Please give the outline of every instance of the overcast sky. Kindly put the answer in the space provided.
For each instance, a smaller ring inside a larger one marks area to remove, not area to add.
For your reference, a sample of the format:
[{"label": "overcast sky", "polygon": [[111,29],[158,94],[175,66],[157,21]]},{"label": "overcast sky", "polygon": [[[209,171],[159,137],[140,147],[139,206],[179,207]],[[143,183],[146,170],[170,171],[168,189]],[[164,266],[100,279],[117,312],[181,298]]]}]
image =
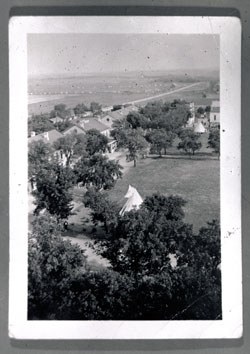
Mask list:
[{"label": "overcast sky", "polygon": [[88,73],[136,71],[167,70],[219,69],[219,36],[205,35],[145,34],[28,34],[28,75],[76,73],[81,74]]}]

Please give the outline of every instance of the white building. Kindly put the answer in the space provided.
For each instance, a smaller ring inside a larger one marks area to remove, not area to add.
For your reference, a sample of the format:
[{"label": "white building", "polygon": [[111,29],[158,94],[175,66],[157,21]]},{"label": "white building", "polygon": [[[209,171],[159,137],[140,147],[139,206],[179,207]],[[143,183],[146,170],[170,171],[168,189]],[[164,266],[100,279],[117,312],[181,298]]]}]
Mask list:
[{"label": "white building", "polygon": [[210,125],[219,125],[220,123],[220,102],[218,101],[212,101],[210,113],[209,115]]}]

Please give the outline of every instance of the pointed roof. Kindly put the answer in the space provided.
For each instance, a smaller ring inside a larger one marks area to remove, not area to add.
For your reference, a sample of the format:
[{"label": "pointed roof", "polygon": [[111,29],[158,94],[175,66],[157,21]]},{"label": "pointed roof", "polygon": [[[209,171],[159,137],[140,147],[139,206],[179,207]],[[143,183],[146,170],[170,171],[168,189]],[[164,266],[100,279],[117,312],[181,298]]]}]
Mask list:
[{"label": "pointed roof", "polygon": [[206,130],[203,124],[201,123],[203,122],[199,122],[195,124],[194,131],[196,133],[202,133],[206,132]]},{"label": "pointed roof", "polygon": [[142,204],[143,200],[138,192],[135,188],[130,185],[129,186],[128,190],[124,198],[128,199],[125,203],[120,212],[120,215],[123,215],[124,213],[129,211],[133,209],[139,209],[140,205]]}]

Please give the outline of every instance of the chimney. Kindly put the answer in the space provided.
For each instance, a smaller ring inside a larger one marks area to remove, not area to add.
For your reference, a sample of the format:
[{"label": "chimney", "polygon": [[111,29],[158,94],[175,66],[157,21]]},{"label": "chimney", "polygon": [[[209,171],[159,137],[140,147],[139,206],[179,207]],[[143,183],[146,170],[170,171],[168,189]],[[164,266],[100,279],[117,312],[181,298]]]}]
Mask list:
[{"label": "chimney", "polygon": [[33,137],[37,134],[36,133],[35,131],[31,131],[31,137]]}]

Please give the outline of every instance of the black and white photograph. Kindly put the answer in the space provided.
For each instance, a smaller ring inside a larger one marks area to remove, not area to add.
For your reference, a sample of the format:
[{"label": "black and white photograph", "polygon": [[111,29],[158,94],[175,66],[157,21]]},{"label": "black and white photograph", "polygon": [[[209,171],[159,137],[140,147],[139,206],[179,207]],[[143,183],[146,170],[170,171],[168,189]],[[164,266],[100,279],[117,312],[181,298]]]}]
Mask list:
[{"label": "black and white photograph", "polygon": [[191,17],[90,17],[60,17],[14,18],[10,24],[10,279],[9,335],[15,338],[59,339],[109,338],[236,338],[242,336],[241,263],[240,150],[240,41],[230,42],[230,34],[240,39],[240,23],[235,18]]}]

